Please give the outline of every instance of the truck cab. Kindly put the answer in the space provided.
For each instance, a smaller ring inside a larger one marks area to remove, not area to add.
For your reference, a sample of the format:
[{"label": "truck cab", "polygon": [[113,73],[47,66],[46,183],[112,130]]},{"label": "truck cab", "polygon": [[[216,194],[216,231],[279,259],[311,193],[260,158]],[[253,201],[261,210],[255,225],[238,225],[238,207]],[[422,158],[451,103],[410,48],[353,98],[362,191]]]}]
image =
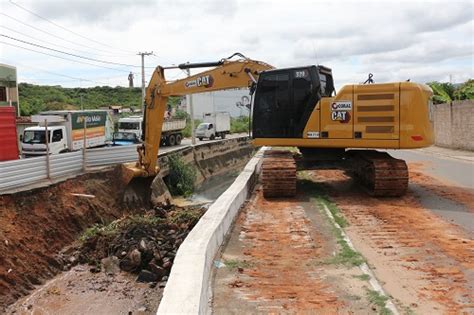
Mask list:
[{"label": "truck cab", "polygon": [[[25,129],[21,137],[21,142],[22,154],[24,157],[39,156],[47,154],[46,141],[46,132],[45,127],[38,126],[36,127],[30,127]],[[49,154],[58,154],[69,150],[66,137],[66,126],[47,126],[48,138]]]},{"label": "truck cab", "polygon": [[131,132],[135,134],[136,134],[137,138],[141,139],[143,132],[143,117],[141,116],[129,116],[131,117],[120,118],[118,122],[118,131],[121,132]]},{"label": "truck cab", "polygon": [[204,113],[203,118],[204,122],[198,125],[195,132],[196,136],[199,140],[203,140],[205,138],[213,140],[217,137],[224,139],[226,135],[230,133],[230,114],[227,112],[216,112],[214,113]]},{"label": "truck cab", "polygon": [[202,139],[207,138],[213,140],[215,137],[215,131],[214,124],[212,123],[200,123],[196,129],[196,137],[200,140],[204,140]]}]

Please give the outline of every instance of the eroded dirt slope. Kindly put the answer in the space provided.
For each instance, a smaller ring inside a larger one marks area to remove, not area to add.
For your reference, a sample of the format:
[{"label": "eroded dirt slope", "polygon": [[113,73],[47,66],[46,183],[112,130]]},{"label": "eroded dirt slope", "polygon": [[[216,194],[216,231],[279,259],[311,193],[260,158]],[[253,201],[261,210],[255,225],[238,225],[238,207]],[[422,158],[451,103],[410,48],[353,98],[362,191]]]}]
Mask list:
[{"label": "eroded dirt slope", "polygon": [[[26,293],[36,285],[51,277],[62,269],[62,262],[56,259],[56,253],[77,238],[81,231],[95,223],[101,223],[108,222],[123,215],[124,211],[119,203],[120,194],[116,193],[118,185],[116,181],[115,170],[106,172],[87,174],[47,188],[34,190],[0,197],[0,310]],[[93,195],[94,198],[71,195],[75,193]]]}]

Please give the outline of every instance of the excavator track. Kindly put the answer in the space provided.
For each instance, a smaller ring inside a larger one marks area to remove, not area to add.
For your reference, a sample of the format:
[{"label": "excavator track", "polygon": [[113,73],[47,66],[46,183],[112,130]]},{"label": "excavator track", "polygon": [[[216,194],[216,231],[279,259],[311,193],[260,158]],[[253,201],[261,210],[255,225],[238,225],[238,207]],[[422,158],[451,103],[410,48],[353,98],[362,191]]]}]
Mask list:
[{"label": "excavator track", "polygon": [[292,197],[296,195],[296,164],[292,154],[290,151],[278,150],[268,150],[264,152],[264,160],[263,158],[261,177],[264,197],[274,198],[277,197]]},{"label": "excavator track", "polygon": [[404,195],[407,191],[409,178],[407,164],[402,160],[394,158],[387,153],[373,150],[355,150],[348,152],[350,157],[351,167],[357,177],[362,183],[364,187],[370,195],[378,197],[395,197]]}]

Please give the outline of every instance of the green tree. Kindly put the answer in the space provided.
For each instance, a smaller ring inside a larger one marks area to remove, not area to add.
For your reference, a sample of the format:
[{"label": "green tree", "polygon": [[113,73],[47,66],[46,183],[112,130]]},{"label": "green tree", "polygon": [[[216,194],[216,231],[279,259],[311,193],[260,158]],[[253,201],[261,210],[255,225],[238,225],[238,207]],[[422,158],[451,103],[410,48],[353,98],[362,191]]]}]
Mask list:
[{"label": "green tree", "polygon": [[231,133],[241,133],[248,132],[249,130],[249,117],[244,115],[243,115],[236,118],[231,117]]},{"label": "green tree", "polygon": [[428,83],[428,84],[431,88],[433,91],[433,101],[435,104],[448,103],[454,100],[454,86],[450,83],[444,83],[436,82],[437,81],[433,82]]},{"label": "green tree", "polygon": [[454,95],[457,100],[463,100],[467,99],[472,100],[474,99],[474,80],[470,79],[464,83],[455,90]]}]

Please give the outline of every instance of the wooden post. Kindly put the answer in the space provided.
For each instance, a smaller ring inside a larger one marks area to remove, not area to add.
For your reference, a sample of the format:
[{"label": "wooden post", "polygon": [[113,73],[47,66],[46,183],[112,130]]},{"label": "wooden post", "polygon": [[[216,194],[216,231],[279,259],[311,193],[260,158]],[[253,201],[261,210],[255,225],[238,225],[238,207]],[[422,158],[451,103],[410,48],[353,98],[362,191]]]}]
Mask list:
[{"label": "wooden post", "polygon": [[86,116],[82,116],[84,117],[84,122],[83,139],[83,171],[86,172],[87,165],[86,164],[86,155],[87,137],[87,121]]},{"label": "wooden post", "polygon": [[47,175],[47,179],[50,179],[50,171],[49,148],[49,141],[48,126],[47,119],[44,120],[45,130],[45,136],[46,154],[46,161]]}]

